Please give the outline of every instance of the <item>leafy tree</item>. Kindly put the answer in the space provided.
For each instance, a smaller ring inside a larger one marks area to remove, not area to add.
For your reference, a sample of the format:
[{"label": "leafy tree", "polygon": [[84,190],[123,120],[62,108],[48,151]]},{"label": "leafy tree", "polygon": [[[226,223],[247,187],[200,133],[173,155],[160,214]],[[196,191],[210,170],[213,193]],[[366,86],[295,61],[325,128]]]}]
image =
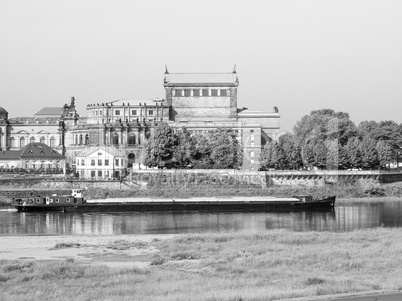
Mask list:
[{"label": "leafy tree", "polygon": [[338,139],[341,145],[345,145],[350,137],[355,137],[357,134],[357,129],[354,123],[350,119],[349,114],[344,112],[336,112],[331,109],[323,109],[321,110],[313,111],[308,115],[302,117],[301,121],[297,122],[294,128],[294,133],[301,143],[312,140],[317,141],[333,140]]},{"label": "leafy tree", "polygon": [[302,152],[301,147],[299,143],[295,137],[293,137],[290,151],[289,162],[289,167],[292,169],[299,169],[303,164],[301,152]]},{"label": "leafy tree", "polygon": [[315,161],[314,156],[314,145],[313,141],[306,141],[308,142],[304,142],[301,149],[302,150],[301,153],[302,160],[304,167],[309,168],[311,168],[314,164]]},{"label": "leafy tree", "polygon": [[324,141],[319,141],[321,140],[317,141],[313,147],[314,162],[314,166],[315,166],[322,169],[322,168],[326,167],[327,151],[326,146]]},{"label": "leafy tree", "polygon": [[373,121],[363,121],[358,125],[357,130],[358,128],[358,134],[361,139],[365,138],[363,137],[368,137],[373,138],[372,134],[376,129],[378,125],[377,122]]},{"label": "leafy tree", "polygon": [[347,150],[347,145],[343,146],[338,142],[338,168],[342,170],[348,169],[352,167],[351,166],[348,155]]},{"label": "leafy tree", "polygon": [[176,168],[191,168],[194,164],[194,158],[196,154],[196,141],[187,128],[184,127],[176,133],[178,141],[177,145],[174,147],[173,158],[174,163]]},{"label": "leafy tree", "polygon": [[217,129],[211,134],[210,138],[212,150],[210,156],[213,163],[213,168],[237,168],[241,166],[242,160],[240,146],[236,137],[235,133],[231,130],[221,129]]},{"label": "leafy tree", "polygon": [[177,137],[170,126],[166,123],[159,123],[155,128],[153,136],[148,139],[147,143],[144,148],[145,153],[144,164],[150,167],[166,168],[170,168],[174,167],[173,157],[174,151],[178,143]]},{"label": "leafy tree", "polygon": [[193,168],[204,169],[209,169],[213,168],[213,162],[211,158],[212,146],[210,141],[207,136],[199,134],[194,136],[194,140],[196,141],[193,165]]},{"label": "leafy tree", "polygon": [[360,150],[362,158],[362,167],[368,169],[370,169],[377,168],[379,164],[378,154],[376,146],[376,141],[373,139],[367,136],[365,136],[361,142],[360,146]]},{"label": "leafy tree", "polygon": [[349,139],[345,147],[345,150],[347,154],[347,159],[349,167],[350,168],[357,168],[359,169],[363,167],[362,162],[362,158],[361,149],[360,145],[361,143],[360,139],[356,137],[351,137],[353,138]]},{"label": "leafy tree", "polygon": [[285,165],[285,155],[284,151],[278,142],[275,142],[273,146],[273,150],[271,159],[273,167],[277,169],[284,169]]},{"label": "leafy tree", "polygon": [[325,140],[326,152],[326,167],[329,169],[338,169],[339,167],[339,151],[340,153],[339,147],[341,147],[341,146],[337,140],[327,140],[326,142]]},{"label": "leafy tree", "polygon": [[260,166],[267,169],[269,168],[273,168],[274,166],[273,162],[272,161],[272,156],[274,149],[273,151],[274,146],[274,142],[270,142],[266,143],[261,152],[260,157]]},{"label": "leafy tree", "polygon": [[383,140],[381,140],[377,142],[376,146],[378,154],[378,158],[380,167],[386,167],[386,165],[392,162],[392,149],[391,145],[387,142]]}]

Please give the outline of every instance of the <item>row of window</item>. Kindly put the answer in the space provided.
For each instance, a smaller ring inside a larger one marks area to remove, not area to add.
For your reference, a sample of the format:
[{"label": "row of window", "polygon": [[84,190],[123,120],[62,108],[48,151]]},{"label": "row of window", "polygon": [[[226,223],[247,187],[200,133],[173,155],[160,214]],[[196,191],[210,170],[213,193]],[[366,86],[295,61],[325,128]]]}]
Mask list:
[{"label": "row of window", "polygon": [[229,91],[226,89],[175,89],[177,90],[173,90],[173,96],[179,97],[181,96],[190,97],[192,96],[197,97],[201,96],[205,97],[210,96],[220,96],[224,97],[229,96]]},{"label": "row of window", "polygon": [[[109,166],[109,159],[91,159],[90,164],[91,166]],[[115,163],[114,161],[115,166],[123,166],[124,164],[124,160],[122,159],[115,159]],[[85,166],[85,159],[77,159],[77,166]],[[96,164],[97,162],[97,165]]]},{"label": "row of window", "polygon": [[[104,171],[100,170],[96,171],[94,170],[90,170],[91,178],[96,178],[96,177],[100,178],[104,177],[105,178],[109,178],[110,176],[109,171],[107,170]],[[120,176],[120,171],[114,171],[114,172],[113,176],[117,178],[121,177]],[[85,171],[81,171],[80,173],[80,177],[83,178],[85,178]]]},{"label": "row of window", "polygon": [[[113,111],[115,116],[119,116],[122,115],[122,110],[117,109]],[[137,113],[139,112],[136,110],[131,110],[131,115],[134,116],[140,116]],[[153,116],[154,114],[154,110],[150,109],[149,111],[148,109],[148,116]],[[101,110],[99,110],[99,116],[101,116],[103,115],[103,111]],[[95,116],[98,116],[98,110],[94,110]]]},{"label": "row of window", "polygon": [[[11,137],[10,140],[10,146],[13,147],[21,147],[19,148],[26,146],[28,140],[24,137],[17,139],[15,137]],[[56,147],[57,145],[57,140],[56,138],[52,136],[49,141],[50,143],[50,147]],[[39,142],[42,143],[46,143],[46,138],[42,136],[42,137],[39,138]],[[36,138],[34,137],[32,137],[29,139],[29,143],[32,143],[36,142]]]}]

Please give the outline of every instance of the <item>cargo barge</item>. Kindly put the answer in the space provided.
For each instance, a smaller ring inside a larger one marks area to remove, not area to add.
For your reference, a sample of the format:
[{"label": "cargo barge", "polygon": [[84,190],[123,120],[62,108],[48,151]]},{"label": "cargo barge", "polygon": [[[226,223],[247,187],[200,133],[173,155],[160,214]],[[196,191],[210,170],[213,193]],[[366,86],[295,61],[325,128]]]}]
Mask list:
[{"label": "cargo barge", "polygon": [[190,210],[223,211],[282,211],[305,210],[326,210],[334,207],[336,197],[332,196],[319,199],[315,199],[309,195],[297,196],[285,198],[271,197],[238,197],[226,198],[222,197],[216,198],[189,198],[185,199],[175,198],[163,199],[139,198],[117,199],[91,200],[86,200],[83,196],[83,190],[72,190],[71,195],[32,196],[24,199],[20,198],[12,201],[11,205],[19,211],[26,212],[46,212],[50,211],[67,212],[119,212],[136,211],[140,212],[145,211],[186,211]]}]

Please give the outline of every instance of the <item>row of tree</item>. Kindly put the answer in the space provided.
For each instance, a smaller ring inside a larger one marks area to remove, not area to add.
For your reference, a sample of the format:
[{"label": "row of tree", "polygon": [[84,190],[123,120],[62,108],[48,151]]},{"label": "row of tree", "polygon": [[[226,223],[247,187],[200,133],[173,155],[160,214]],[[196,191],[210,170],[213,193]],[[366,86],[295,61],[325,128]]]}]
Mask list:
[{"label": "row of tree", "polygon": [[147,142],[144,148],[144,164],[149,167],[168,168],[190,168],[209,169],[213,168],[230,169],[235,169],[242,165],[242,150],[239,142],[234,132],[230,130],[219,129],[203,134],[192,134],[184,127],[175,131],[166,123],[160,123],[155,128],[154,133]]},{"label": "row of tree", "polygon": [[351,169],[355,168],[362,169],[375,169],[384,167],[393,162],[397,162],[401,155],[402,137],[402,126],[392,121],[383,121],[378,123],[374,121],[363,121],[357,126],[351,121],[347,113],[324,109],[325,110],[312,111],[310,115],[306,115],[295,125],[293,134],[288,133],[280,137],[277,141],[266,144],[262,151],[260,159],[262,168],[291,169],[308,168]]}]

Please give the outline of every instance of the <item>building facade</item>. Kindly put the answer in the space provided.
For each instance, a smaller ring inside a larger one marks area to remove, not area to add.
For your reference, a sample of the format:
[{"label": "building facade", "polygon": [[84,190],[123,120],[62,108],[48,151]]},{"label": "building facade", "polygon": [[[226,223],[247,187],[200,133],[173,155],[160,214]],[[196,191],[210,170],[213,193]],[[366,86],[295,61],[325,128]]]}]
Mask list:
[{"label": "building facade", "polygon": [[[235,69],[228,73],[171,73],[166,69],[163,83],[165,90],[165,99],[141,100],[124,99],[103,103],[92,103],[87,105],[87,117],[80,117],[75,108],[75,98],[71,98],[70,104],[66,104],[61,108],[44,108],[31,118],[26,117],[8,118],[8,112],[0,107],[0,148],[10,150],[17,150],[32,142],[40,142],[45,143],[66,156],[68,167],[82,171],[78,165],[77,157],[82,155],[85,150],[94,147],[114,148],[124,155],[127,168],[140,168],[143,145],[152,134],[155,126],[160,122],[166,122],[174,128],[187,127],[190,132],[203,133],[220,128],[231,129],[237,132],[238,138],[242,143],[244,154],[243,169],[257,169],[259,165],[259,158],[262,148],[268,141],[277,139],[280,128],[279,124],[280,116],[276,106],[272,112],[264,111],[253,111],[243,107],[238,109],[237,91],[239,84],[238,76]],[[56,117],[59,110],[60,116]]]}]

